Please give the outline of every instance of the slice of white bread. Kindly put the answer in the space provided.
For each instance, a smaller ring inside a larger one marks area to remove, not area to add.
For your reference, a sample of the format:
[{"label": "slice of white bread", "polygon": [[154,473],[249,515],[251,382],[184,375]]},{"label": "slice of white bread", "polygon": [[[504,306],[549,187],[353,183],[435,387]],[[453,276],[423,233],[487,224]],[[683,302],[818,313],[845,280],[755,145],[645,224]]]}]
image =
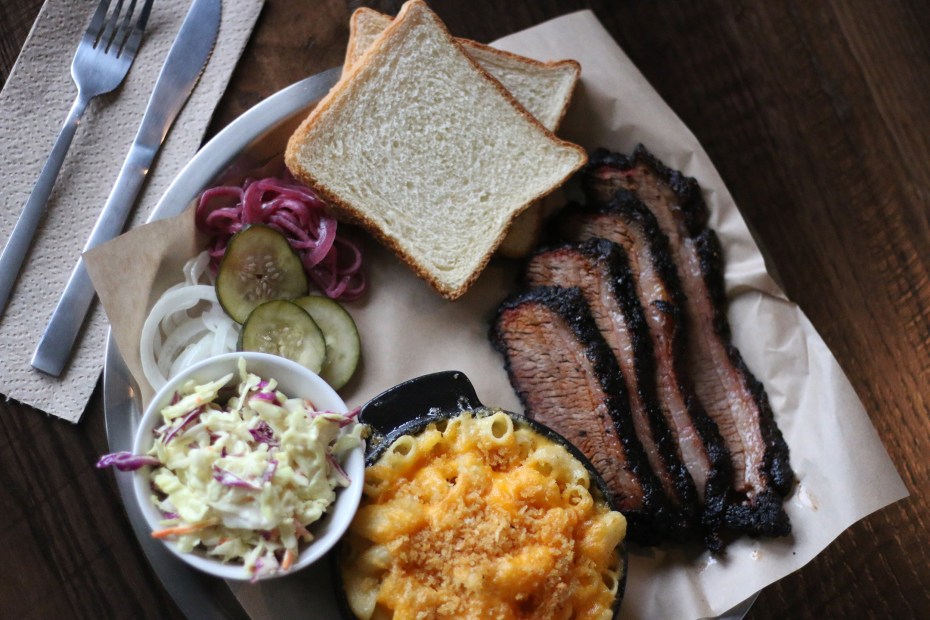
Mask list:
[{"label": "slice of white bread", "polygon": [[[556,131],[568,107],[580,74],[580,64],[573,60],[543,62],[504,51],[467,39],[455,39],[473,59],[504,86],[527,110],[549,130]],[[353,12],[350,22],[350,36],[344,63],[344,73],[359,59],[375,40],[393,21],[391,17],[368,8],[360,8]]]},{"label": "slice of white bread", "polygon": [[504,236],[513,218],[530,204],[555,189],[588,160],[583,148],[558,139],[517,103],[511,94],[467,56],[439,19],[422,0],[411,0],[290,138],[284,158],[293,175],[322,193],[343,216],[364,226],[449,300],[461,296],[473,283]]},{"label": "slice of white bread", "polygon": [[[520,103],[548,129],[556,131],[568,107],[580,73],[580,65],[574,60],[542,62],[493,48],[467,39],[457,38],[458,42],[473,59],[504,86]],[[350,35],[343,70],[347,72],[392,21],[391,17],[367,8],[360,8],[353,12],[350,22]],[[502,255],[514,258],[527,256],[538,243],[543,223],[543,210],[541,205],[531,205],[516,218],[498,251]]]}]

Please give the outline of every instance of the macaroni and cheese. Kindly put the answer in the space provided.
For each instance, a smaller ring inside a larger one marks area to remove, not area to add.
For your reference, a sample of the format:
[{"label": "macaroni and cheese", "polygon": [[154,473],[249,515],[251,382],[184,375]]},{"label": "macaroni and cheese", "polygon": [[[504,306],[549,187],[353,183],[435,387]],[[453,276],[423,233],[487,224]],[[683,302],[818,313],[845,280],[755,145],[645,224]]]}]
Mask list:
[{"label": "macaroni and cheese", "polygon": [[565,448],[502,411],[482,411],[432,423],[419,434],[400,436],[366,472],[363,501],[347,536],[341,566],[349,606],[357,617],[365,619],[402,618],[610,618],[621,580],[622,566],[618,549],[625,535],[626,523],[621,513],[612,511],[596,489],[585,466]]}]

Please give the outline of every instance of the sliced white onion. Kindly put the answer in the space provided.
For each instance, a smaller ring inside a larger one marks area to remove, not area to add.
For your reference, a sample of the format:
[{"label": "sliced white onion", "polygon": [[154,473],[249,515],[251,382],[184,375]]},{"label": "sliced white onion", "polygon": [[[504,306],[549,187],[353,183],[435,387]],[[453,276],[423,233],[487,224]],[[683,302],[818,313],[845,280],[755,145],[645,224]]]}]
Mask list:
[{"label": "sliced white onion", "polygon": [[[211,278],[207,268],[209,257],[204,251],[186,264],[183,270],[186,282],[169,288],[154,305],[145,322],[141,333],[140,352],[143,374],[154,390],[158,390],[173,376],[183,369],[208,357],[235,350],[240,327],[224,312],[217,299],[213,284],[198,283]],[[190,311],[199,305],[207,306],[192,316]]]},{"label": "sliced white onion", "polygon": [[213,338],[213,334],[208,331],[204,331],[200,337],[189,344],[183,349],[179,353],[170,367],[168,377],[170,378],[189,366],[197,362],[210,357],[209,350],[209,345]]},{"label": "sliced white onion", "polygon": [[179,323],[173,330],[168,333],[160,350],[156,350],[159,371],[163,373],[168,379],[171,375],[170,370],[173,363],[191,344],[200,340],[205,333],[210,334],[201,320],[190,319],[182,323]]},{"label": "sliced white onion", "polygon": [[203,251],[195,257],[187,261],[182,270],[185,276],[185,283],[189,285],[198,284],[205,280],[210,284],[214,284],[213,279],[207,271],[207,268],[210,262],[209,252]]}]

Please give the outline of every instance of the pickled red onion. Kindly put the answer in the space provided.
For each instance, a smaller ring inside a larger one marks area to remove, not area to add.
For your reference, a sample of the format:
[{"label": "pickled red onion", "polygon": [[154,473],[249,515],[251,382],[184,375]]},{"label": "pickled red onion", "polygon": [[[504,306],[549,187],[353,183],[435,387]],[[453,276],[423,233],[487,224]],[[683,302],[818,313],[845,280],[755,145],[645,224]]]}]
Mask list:
[{"label": "pickled red onion", "polygon": [[197,229],[211,237],[210,252],[212,266],[216,269],[232,236],[249,225],[262,224],[272,227],[285,235],[300,258],[309,277],[328,297],[347,301],[360,297],[368,286],[362,267],[362,255],[359,245],[342,235],[337,235],[338,221],[326,212],[326,205],[311,189],[301,185],[288,175],[288,178],[269,177],[258,179],[247,179],[241,187],[228,185],[211,188],[202,193],[195,214]]}]

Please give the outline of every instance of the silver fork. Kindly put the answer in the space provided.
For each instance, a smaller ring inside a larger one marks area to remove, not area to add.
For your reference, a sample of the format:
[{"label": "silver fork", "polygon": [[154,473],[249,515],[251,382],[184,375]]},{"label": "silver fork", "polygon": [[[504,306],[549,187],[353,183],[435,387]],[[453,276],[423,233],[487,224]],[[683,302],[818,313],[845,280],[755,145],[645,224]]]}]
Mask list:
[{"label": "silver fork", "polygon": [[61,167],[82,116],[91,98],[113,91],[124,79],[140,45],[141,37],[154,0],[145,0],[136,20],[132,20],[138,0],[131,0],[123,12],[123,0],[117,0],[114,9],[107,15],[111,0],[101,0],[79,44],[71,66],[71,72],[78,94],[34,187],[0,256],[0,316],[5,308],[41,218]]}]

